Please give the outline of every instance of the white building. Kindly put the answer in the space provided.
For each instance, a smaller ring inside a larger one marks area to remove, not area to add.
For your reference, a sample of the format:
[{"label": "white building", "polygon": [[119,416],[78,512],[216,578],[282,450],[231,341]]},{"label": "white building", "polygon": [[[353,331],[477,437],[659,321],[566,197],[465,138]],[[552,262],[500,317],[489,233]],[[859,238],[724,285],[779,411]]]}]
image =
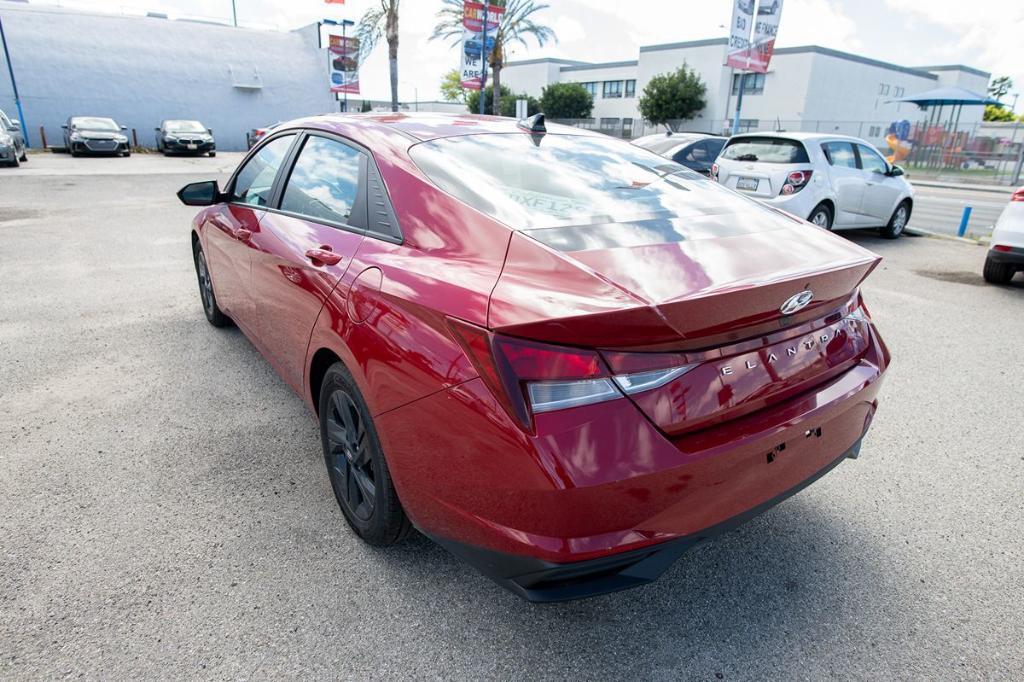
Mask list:
[{"label": "white building", "polygon": [[[817,46],[776,48],[767,74],[746,74],[739,130],[773,129],[841,132],[879,141],[892,121],[906,119],[915,122],[928,116],[915,105],[887,101],[944,86],[956,86],[980,93],[986,92],[990,73],[962,65],[906,67]],[[544,86],[559,82],[580,82],[594,94],[593,124],[603,130],[634,137],[645,133],[638,107],[639,97],[652,77],[676,70],[684,63],[698,72],[707,86],[705,109],[694,119],[681,124],[686,129],[718,133],[731,127],[736,107],[739,74],[725,66],[727,38],[710,39],[640,47],[638,59],[622,62],[594,63],[548,58],[509,62],[502,72],[502,82],[516,91],[539,97]],[[981,122],[981,107],[963,109],[961,127]]]}]

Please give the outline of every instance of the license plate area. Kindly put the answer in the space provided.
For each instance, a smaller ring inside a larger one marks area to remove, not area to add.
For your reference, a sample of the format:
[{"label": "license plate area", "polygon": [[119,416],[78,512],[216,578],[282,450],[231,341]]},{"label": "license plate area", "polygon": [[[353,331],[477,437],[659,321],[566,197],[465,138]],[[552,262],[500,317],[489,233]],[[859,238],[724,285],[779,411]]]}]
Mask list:
[{"label": "license plate area", "polygon": [[739,177],[737,180],[737,189],[747,191],[757,191],[759,184],[759,179],[753,178]]},{"label": "license plate area", "polygon": [[197,145],[194,143],[190,143],[186,145],[189,150],[193,150],[197,149]]}]

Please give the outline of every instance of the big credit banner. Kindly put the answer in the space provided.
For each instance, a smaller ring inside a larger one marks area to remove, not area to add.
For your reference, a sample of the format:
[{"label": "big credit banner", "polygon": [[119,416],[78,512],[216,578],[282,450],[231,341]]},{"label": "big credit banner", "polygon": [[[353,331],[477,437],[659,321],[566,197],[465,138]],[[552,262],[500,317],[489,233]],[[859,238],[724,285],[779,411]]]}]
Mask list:
[{"label": "big credit banner", "polygon": [[360,93],[358,68],[359,38],[330,35],[328,49],[331,85],[331,92],[338,93],[356,94]]},{"label": "big credit banner", "polygon": [[728,55],[726,65],[742,70],[763,73],[767,72],[777,34],[784,0],[758,0],[755,13],[754,0],[734,0]]},{"label": "big credit banner", "polygon": [[496,32],[505,10],[503,6],[488,4],[487,11],[486,45],[484,37],[484,4],[466,0],[463,7],[463,38],[461,43],[460,68],[460,76],[461,86],[466,89],[480,90],[482,81],[483,51],[489,52],[494,49]]}]

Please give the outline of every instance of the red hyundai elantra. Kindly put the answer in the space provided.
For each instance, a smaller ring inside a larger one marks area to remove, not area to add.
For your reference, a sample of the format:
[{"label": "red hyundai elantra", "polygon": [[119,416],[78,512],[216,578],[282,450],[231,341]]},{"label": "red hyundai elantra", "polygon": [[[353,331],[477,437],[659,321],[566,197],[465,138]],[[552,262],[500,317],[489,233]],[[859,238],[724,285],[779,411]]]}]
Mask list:
[{"label": "red hyundai elantra", "polygon": [[214,182],[190,184],[178,193],[185,204],[206,206],[193,221],[192,243],[204,311],[214,327],[235,322],[319,418],[328,476],[344,516],[357,534],[372,545],[391,545],[415,527],[507,588],[532,601],[570,599],[622,589],[655,579],[687,548],[776,504],[859,452],[889,357],[857,289],[881,259],[840,237],[743,197],[655,154],[600,134],[528,120],[436,115],[334,115],[295,121],[278,127],[250,152],[223,190]]}]

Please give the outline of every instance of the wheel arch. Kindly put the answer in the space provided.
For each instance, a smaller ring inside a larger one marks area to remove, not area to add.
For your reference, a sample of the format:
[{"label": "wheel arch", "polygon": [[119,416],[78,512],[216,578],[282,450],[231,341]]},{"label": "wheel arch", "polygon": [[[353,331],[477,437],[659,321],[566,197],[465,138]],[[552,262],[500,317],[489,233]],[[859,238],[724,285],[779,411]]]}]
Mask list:
[{"label": "wheel arch", "polygon": [[344,364],[340,357],[331,349],[326,347],[321,347],[313,354],[309,364],[307,387],[308,393],[307,398],[315,414],[319,417],[319,396],[325,375],[328,369],[336,363]]}]

